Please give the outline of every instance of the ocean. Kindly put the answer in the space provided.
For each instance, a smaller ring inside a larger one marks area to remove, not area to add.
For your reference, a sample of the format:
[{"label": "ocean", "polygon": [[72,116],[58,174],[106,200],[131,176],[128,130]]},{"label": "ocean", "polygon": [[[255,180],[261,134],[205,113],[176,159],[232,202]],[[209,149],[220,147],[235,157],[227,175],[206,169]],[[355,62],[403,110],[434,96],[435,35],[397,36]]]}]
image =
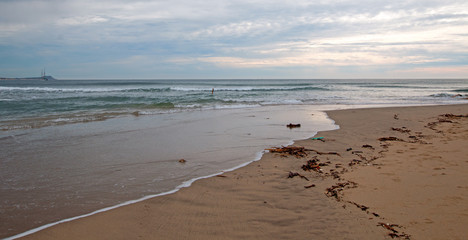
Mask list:
[{"label": "ocean", "polygon": [[[66,219],[70,219],[148,198],[171,193],[189,185],[195,180],[235,169],[260,159],[265,148],[290,144],[295,140],[313,137],[317,132],[339,128],[323,111],[352,108],[468,103],[468,79],[374,80],[370,79],[334,80],[267,80],[4,80],[0,81],[0,237],[7,237]],[[301,123],[301,128],[290,129],[285,128],[288,123]]]},{"label": "ocean", "polygon": [[58,81],[22,80],[0,81],[0,129],[7,130],[22,128],[32,128],[71,123],[102,120],[128,114],[143,115],[162,114],[187,111],[234,108],[249,108],[276,105],[369,105],[446,104],[457,103],[466,96],[468,87],[466,79],[456,80],[433,80],[429,79],[417,80],[359,80],[354,80],[74,80]]}]

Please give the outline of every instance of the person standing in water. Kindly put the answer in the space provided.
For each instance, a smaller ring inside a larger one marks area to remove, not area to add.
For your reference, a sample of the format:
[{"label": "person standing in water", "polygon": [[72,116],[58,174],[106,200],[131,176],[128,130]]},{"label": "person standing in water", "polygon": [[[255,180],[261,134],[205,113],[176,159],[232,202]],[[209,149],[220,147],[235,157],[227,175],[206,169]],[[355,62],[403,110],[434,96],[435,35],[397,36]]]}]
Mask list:
[{"label": "person standing in water", "polygon": [[212,96],[214,93],[214,88],[212,88]]}]

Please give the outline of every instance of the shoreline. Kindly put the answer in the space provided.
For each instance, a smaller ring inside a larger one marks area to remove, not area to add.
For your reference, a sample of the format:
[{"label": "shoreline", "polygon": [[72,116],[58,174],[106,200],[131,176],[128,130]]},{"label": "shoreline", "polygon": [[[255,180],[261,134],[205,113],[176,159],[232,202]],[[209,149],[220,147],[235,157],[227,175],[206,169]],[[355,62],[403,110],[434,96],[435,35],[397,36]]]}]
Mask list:
[{"label": "shoreline", "polygon": [[[36,234],[30,235],[24,233],[7,238],[7,239],[11,239],[26,236],[26,239],[30,237],[35,239],[54,237],[48,234],[60,234],[55,236],[79,237],[81,235],[76,235],[77,232],[72,229],[87,229],[91,226],[88,224],[98,221],[99,223],[103,223],[102,219],[106,219],[104,222],[112,221],[117,225],[111,226],[114,224],[105,224],[110,229],[114,229],[124,223],[116,219],[114,215],[128,216],[126,215],[134,216],[126,209],[140,210],[140,217],[142,212],[147,212],[146,206],[152,202],[160,203],[169,201],[167,199],[176,200],[175,207],[174,209],[186,208],[190,208],[190,204],[185,201],[180,202],[180,198],[192,198],[197,195],[197,191],[192,189],[199,188],[204,189],[210,192],[213,190],[220,190],[218,185],[223,180],[229,179],[230,183],[227,185],[232,187],[236,181],[233,177],[237,176],[237,181],[247,177],[240,177],[239,174],[245,170],[247,175],[250,178],[256,178],[257,181],[264,182],[260,186],[265,184],[269,181],[275,181],[275,183],[282,186],[278,188],[283,191],[284,196],[294,197],[289,195],[292,193],[300,194],[300,199],[307,199],[311,197],[310,190],[304,190],[303,182],[299,178],[287,179],[287,168],[291,171],[299,171],[304,159],[297,161],[296,157],[292,156],[280,157],[275,153],[265,153],[258,162],[256,167],[255,161],[243,164],[240,166],[233,169],[229,172],[226,171],[197,179],[190,182],[188,186],[193,185],[189,188],[183,187],[173,192],[171,191],[166,195],[158,197],[152,196],[143,201],[133,204],[133,201],[119,205],[118,210],[116,206],[110,211],[105,211],[99,210],[93,213],[74,218],[67,221],[63,220],[57,223],[53,223],[57,226],[44,225],[48,226],[44,231],[38,231],[44,229],[44,228],[39,229]],[[374,226],[374,223],[369,223],[368,216],[364,215],[355,209],[351,210],[350,207],[342,207],[343,203],[340,201],[335,202],[326,196],[317,196],[319,197],[314,199],[315,203],[329,207],[328,212],[326,212],[324,216],[328,216],[331,212],[333,216],[340,215],[333,219],[328,223],[332,225],[331,229],[340,227],[346,229],[337,232],[349,237],[357,232],[358,236],[369,239],[376,236],[386,236],[385,231]],[[303,140],[299,140],[294,142],[293,146],[304,146],[307,148],[311,147],[315,148],[320,147],[320,152],[337,152],[336,146],[337,141],[329,141],[327,140],[344,133],[340,123],[341,119],[336,119],[330,115],[336,116],[336,112],[348,112],[348,116],[350,112],[373,112],[377,111],[384,112],[394,111],[398,109],[431,108],[453,109],[458,107],[466,109],[467,105],[462,105],[425,106],[418,107],[378,108],[354,109],[331,111],[325,111],[333,121],[341,127],[337,130],[320,132],[315,136],[325,136],[325,141],[322,143],[329,143],[335,146],[319,146],[323,141]],[[344,172],[337,178],[330,176],[326,176],[316,172],[299,172],[303,175],[307,175],[307,177],[315,182],[316,187],[310,188],[316,193],[321,193],[324,187],[331,186],[340,182],[343,175],[346,180],[348,177],[346,172]],[[245,205],[253,211],[254,211],[260,206],[252,206],[252,201],[253,199],[255,203],[260,198],[271,198],[275,197],[271,195],[276,195],[276,191],[269,191],[264,196],[255,194],[255,196],[252,200],[252,194],[258,190],[259,185],[255,185],[252,190],[251,186],[244,186],[241,192],[248,193],[246,196],[250,196],[247,203],[241,199],[237,203],[241,205]],[[292,207],[292,214],[287,207],[284,206],[277,209],[284,210],[293,216],[291,221],[297,220],[300,222],[306,217],[297,208]],[[226,200],[233,197],[231,191],[222,193],[212,193],[216,196],[222,195],[222,199]],[[247,237],[254,238],[266,238],[265,235],[255,233],[255,229],[251,229],[250,235],[246,235]],[[343,165],[345,162],[334,159],[335,156],[329,156],[325,157],[329,160],[334,161],[333,163]],[[174,234],[174,229],[169,227],[168,235],[159,235],[172,238],[176,235],[170,235],[171,231]],[[315,232],[323,235],[316,235],[324,237],[335,236],[332,234],[328,233],[328,235],[322,231]],[[224,209],[223,211],[229,212],[231,214],[240,219],[245,218],[245,216],[237,215],[231,211]],[[289,229],[287,228],[283,228],[285,223],[282,222],[276,226],[277,225],[271,223],[266,225],[275,225],[276,228]],[[257,220],[255,222],[266,229],[265,222]],[[231,233],[234,235],[225,236],[221,236],[221,238],[236,238],[237,234]],[[263,179],[266,174],[262,173],[259,177],[258,172],[268,172],[269,174],[267,180]],[[157,213],[158,211],[162,211],[160,207],[155,206],[151,204],[155,208],[152,212]],[[295,186],[291,186],[294,190],[284,188],[288,185],[292,182]],[[270,215],[266,212],[262,212],[257,218]],[[339,226],[332,223],[338,221],[344,221],[342,225]],[[86,237],[97,238],[103,235],[95,235],[91,234]],[[155,223],[162,222],[154,217],[150,219]],[[276,164],[275,166],[259,167],[262,165],[268,165],[268,163]],[[204,206],[203,210],[207,211],[213,208],[209,206]],[[278,160],[287,160],[288,164],[282,163],[278,163]],[[269,201],[264,200],[262,205],[270,205]],[[312,207],[311,211],[323,211],[323,209],[316,209]],[[213,234],[209,234],[205,235],[201,234],[200,239],[203,236],[213,236]],[[199,212],[201,209],[192,209],[191,211]],[[271,201],[277,201],[282,202],[281,199],[275,199]],[[362,228],[360,230],[356,230],[356,225]],[[283,165],[280,171],[277,165]],[[181,224],[183,222],[175,221],[176,224]],[[181,214],[177,210],[174,214]],[[198,216],[192,220],[197,221]],[[326,224],[322,226],[331,228]],[[134,235],[127,235],[127,237],[136,236]],[[339,149],[339,153],[345,150]],[[25,233],[31,234],[31,230]],[[184,236],[181,232],[178,236]],[[168,212],[167,216],[173,215]],[[216,221],[211,224],[217,225]],[[349,129],[344,129],[347,131],[353,131]],[[393,113],[386,113],[392,116]],[[354,188],[351,190],[359,189],[359,188]],[[270,235],[278,237],[279,235]],[[294,169],[290,168],[295,165]],[[343,123],[343,125],[347,125],[347,123]],[[166,197],[166,201],[162,199]],[[91,215],[94,215],[90,217],[85,217]],[[200,218],[208,218],[203,216]],[[145,238],[149,238],[147,234]],[[368,136],[364,139],[369,139]],[[294,219],[298,217],[299,214],[299,219]],[[243,213],[250,213],[248,211]],[[105,232],[107,230],[101,229]],[[285,204],[284,202],[279,205]],[[216,230],[215,233],[219,234]],[[300,231],[297,233],[301,234]],[[357,122],[362,125],[362,123]],[[317,222],[316,224],[321,224]],[[308,231],[303,232],[307,233]]]},{"label": "shoreline", "polygon": [[[2,151],[2,159],[18,159],[2,165],[2,177],[15,180],[16,187],[24,186],[25,191],[5,191],[10,183],[5,180],[2,222],[2,238],[23,232],[66,219],[74,218],[129,201],[173,190],[184,182],[234,168],[249,161],[258,159],[261,152],[272,145],[292,144],[292,139],[301,139],[310,137],[320,129],[333,129],[334,127],[323,112],[314,110],[313,107],[284,107],[278,106],[259,109],[233,110],[188,113],[137,118],[131,117],[106,121],[32,130],[30,135],[21,135],[5,138],[2,144],[12,151]],[[284,126],[292,119],[301,120],[304,125],[299,129],[289,129]],[[47,172],[46,183],[35,183],[34,172]],[[46,148],[48,154],[38,154],[34,146],[40,138],[39,151]],[[24,146],[21,153],[14,158],[14,148]],[[18,198],[18,205],[9,204]],[[185,164],[179,163],[180,159],[188,160]],[[52,171],[46,169],[50,166],[56,166]],[[64,157],[70,161],[61,162]],[[32,191],[27,189],[43,189]],[[73,188],[74,192],[66,191]]]},{"label": "shoreline", "polygon": [[132,204],[138,203],[154,198],[169,195],[177,192],[184,188],[188,188],[195,182],[199,180],[215,177],[222,174],[233,171],[246,166],[260,160],[263,155],[266,151],[262,151],[258,153],[258,157],[253,160],[249,162],[244,163],[229,169],[224,170],[220,172],[187,180],[173,189],[168,191],[156,194],[150,195],[145,196],[141,198],[124,202],[113,206],[107,207],[85,214],[61,220],[38,227],[9,237],[4,238],[4,240],[14,239],[18,239],[35,233],[62,223],[64,223],[92,216],[100,213],[109,211]]}]

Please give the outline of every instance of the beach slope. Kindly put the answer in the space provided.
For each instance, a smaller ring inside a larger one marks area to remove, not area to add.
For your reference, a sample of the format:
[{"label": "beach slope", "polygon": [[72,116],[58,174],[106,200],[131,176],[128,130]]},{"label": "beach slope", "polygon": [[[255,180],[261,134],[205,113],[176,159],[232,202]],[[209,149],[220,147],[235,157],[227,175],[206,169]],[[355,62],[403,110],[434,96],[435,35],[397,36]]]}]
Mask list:
[{"label": "beach slope", "polygon": [[345,110],[328,112],[329,116],[340,126],[339,130],[318,133],[317,137],[324,138],[296,141],[294,148],[281,150],[273,149],[264,155],[260,161],[254,162],[245,167],[214,177],[197,181],[192,185],[173,194],[151,199],[87,217],[57,225],[24,237],[24,239],[389,239],[396,237],[403,239],[467,239],[468,233],[465,226],[468,222],[468,183],[466,179],[468,172],[468,105],[450,105],[446,106],[435,106]]}]

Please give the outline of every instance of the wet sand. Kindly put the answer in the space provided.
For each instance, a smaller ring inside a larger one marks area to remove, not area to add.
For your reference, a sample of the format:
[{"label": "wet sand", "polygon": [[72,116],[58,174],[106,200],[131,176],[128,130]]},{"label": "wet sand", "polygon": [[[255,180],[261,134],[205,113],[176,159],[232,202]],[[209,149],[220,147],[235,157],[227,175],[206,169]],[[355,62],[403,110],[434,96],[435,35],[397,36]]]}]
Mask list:
[{"label": "wet sand", "polygon": [[[137,117],[132,116],[110,119],[106,121],[64,125],[15,131],[0,132],[0,239],[64,219],[70,218],[137,199],[159,194],[174,190],[197,178],[214,174],[226,169],[238,168],[260,158],[262,150],[272,145],[291,144],[293,139],[302,139],[314,135],[317,131],[336,129],[332,121],[323,113],[311,106],[269,106],[258,108],[210,110],[153,115]],[[303,127],[290,129],[283,127],[292,119],[300,119]],[[187,161],[183,164],[179,163],[180,158]]]},{"label": "wet sand", "polygon": [[[296,141],[294,147],[305,147],[295,154],[270,152],[264,155],[262,159],[247,166],[215,177],[199,180],[189,187],[170,195],[155,198],[69,222],[63,223],[27,236],[24,239],[390,239],[394,237],[416,239],[467,239],[468,233],[465,226],[468,222],[468,187],[466,179],[468,172],[468,105],[341,110],[328,112],[329,116],[340,126],[339,130],[317,133],[324,139]],[[310,171],[302,170],[306,163]],[[464,115],[457,116],[443,114]]]}]

